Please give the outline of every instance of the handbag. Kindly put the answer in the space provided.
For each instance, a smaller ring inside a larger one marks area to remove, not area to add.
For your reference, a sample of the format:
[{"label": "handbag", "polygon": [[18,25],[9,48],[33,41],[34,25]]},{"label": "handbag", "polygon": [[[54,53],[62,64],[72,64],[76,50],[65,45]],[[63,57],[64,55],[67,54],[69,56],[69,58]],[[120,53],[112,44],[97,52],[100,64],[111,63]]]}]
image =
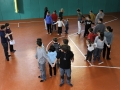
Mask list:
[{"label": "handbag", "polygon": [[15,44],[15,40],[10,40],[10,45],[14,45]]}]

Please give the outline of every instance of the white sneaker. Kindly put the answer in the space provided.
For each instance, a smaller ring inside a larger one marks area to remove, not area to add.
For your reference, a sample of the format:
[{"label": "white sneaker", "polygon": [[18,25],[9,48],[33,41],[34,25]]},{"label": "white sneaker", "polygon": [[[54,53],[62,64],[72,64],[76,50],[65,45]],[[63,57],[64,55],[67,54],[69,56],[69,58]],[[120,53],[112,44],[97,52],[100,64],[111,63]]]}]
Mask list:
[{"label": "white sneaker", "polygon": [[88,60],[86,61],[90,63],[90,61]]},{"label": "white sneaker", "polygon": [[99,64],[99,65],[105,62],[101,62],[97,64]]}]

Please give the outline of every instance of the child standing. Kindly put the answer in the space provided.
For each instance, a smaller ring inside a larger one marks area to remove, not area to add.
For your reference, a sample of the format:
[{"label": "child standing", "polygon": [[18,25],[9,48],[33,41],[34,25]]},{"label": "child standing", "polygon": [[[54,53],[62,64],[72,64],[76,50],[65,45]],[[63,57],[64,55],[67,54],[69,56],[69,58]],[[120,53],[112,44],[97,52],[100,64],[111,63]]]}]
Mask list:
[{"label": "child standing", "polygon": [[59,42],[58,44],[58,39],[57,38],[53,38],[53,44],[52,44],[55,48],[56,52],[59,52],[60,46]]},{"label": "child standing", "polygon": [[53,27],[56,31],[56,24],[54,24],[56,22],[57,22],[58,17],[56,13],[56,9],[51,16],[52,17],[53,25],[52,24],[52,29],[53,31]]},{"label": "child standing", "polygon": [[62,22],[60,18],[57,19],[59,20],[55,23],[53,24],[58,24],[58,35],[61,35],[62,31],[62,26],[66,27],[65,26],[63,22],[63,20]]},{"label": "child standing", "polygon": [[94,42],[94,40],[96,36],[93,32],[93,30],[94,29],[90,28],[88,30],[89,33],[87,39],[89,39],[93,44]]},{"label": "child standing", "polygon": [[[87,43],[87,48],[88,46],[87,50],[88,48],[87,52],[86,59],[88,62],[91,62],[92,56],[94,49],[94,45],[89,38],[86,43]],[[88,61],[88,59],[89,59],[89,60]]]},{"label": "child standing", "polygon": [[[52,63],[53,65],[56,59],[57,53],[54,46],[52,45],[51,45],[48,51],[48,56],[50,59]],[[49,69],[50,77],[52,77],[52,68],[50,64],[49,65]],[[53,66],[54,72],[54,76],[56,76],[56,63],[54,67]]]},{"label": "child standing", "polygon": [[65,19],[67,20],[64,20],[65,24],[65,33],[68,34],[69,24],[69,19]]},{"label": "child standing", "polygon": [[92,22],[96,21],[95,20],[95,16],[93,12],[91,11],[93,10],[90,10],[90,14],[89,14]]},{"label": "child standing", "polygon": [[85,38],[87,34],[88,36],[88,29],[91,28],[91,24],[95,24],[90,20],[90,16],[87,16],[85,22],[85,29],[84,36]]},{"label": "child standing", "polygon": [[46,21],[48,33],[46,33],[51,35],[52,32],[51,27],[51,26],[53,22],[52,23],[52,18],[49,11],[48,10],[46,17]]},{"label": "child standing", "polygon": [[[53,38],[53,44],[52,44],[55,48],[56,52],[59,53],[60,45],[58,42],[58,39],[57,38]],[[59,60],[57,60],[57,65],[59,68]]]}]

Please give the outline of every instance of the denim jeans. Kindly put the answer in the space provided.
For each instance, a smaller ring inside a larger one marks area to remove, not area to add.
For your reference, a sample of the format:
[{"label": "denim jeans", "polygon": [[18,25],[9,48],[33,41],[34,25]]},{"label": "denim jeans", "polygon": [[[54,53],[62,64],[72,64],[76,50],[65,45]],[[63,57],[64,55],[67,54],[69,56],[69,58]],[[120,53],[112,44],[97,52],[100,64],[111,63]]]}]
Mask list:
[{"label": "denim jeans", "polygon": [[98,59],[99,64],[101,62],[102,62],[100,58],[101,57],[101,53],[103,49],[96,48],[94,51],[94,57],[93,61],[96,61],[97,57]]},{"label": "denim jeans", "polygon": [[5,56],[7,60],[9,59],[8,54],[8,43],[2,43],[2,44],[4,51]]},{"label": "denim jeans", "polygon": [[67,83],[70,84],[71,84],[71,69],[64,69],[60,68],[60,72],[61,80],[61,84],[64,84],[64,74],[68,75],[67,76]]},{"label": "denim jeans", "polygon": [[45,64],[46,63],[42,64],[39,63],[40,72],[41,74],[41,78],[42,80],[46,80],[46,68]]}]

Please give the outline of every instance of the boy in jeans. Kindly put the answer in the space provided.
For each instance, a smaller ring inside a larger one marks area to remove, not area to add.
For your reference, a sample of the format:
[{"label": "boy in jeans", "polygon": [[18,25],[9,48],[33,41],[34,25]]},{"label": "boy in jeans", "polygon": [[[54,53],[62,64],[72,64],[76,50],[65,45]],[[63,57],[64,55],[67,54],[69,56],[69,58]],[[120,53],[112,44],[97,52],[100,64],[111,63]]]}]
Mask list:
[{"label": "boy in jeans", "polygon": [[68,75],[67,76],[67,84],[71,86],[72,88],[73,85],[71,83],[71,62],[74,62],[73,58],[74,56],[73,52],[68,50],[68,46],[66,45],[62,45],[60,50],[58,54],[57,53],[57,57],[56,61],[55,61],[53,66],[54,66],[58,58],[59,60],[60,58],[60,70],[61,82],[59,86],[61,87],[64,83],[64,74]]},{"label": "boy in jeans", "polygon": [[64,20],[65,24],[65,34],[68,34],[69,24],[69,19],[65,19],[67,20]]}]

